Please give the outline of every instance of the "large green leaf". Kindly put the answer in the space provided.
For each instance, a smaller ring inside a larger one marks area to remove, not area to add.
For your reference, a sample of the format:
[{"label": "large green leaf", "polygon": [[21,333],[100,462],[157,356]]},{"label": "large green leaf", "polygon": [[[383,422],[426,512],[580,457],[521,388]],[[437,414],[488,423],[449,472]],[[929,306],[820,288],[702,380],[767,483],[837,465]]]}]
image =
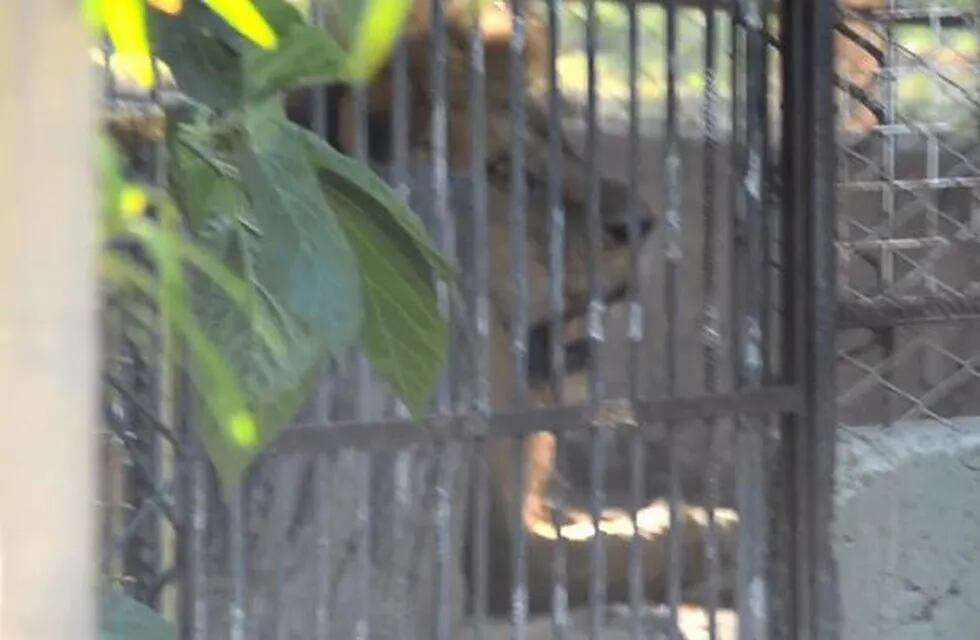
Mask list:
[{"label": "large green leaf", "polygon": [[319,83],[326,84],[342,80],[347,69],[347,56],[335,39],[326,30],[306,24],[297,24],[292,26],[276,51],[251,51],[246,55],[247,77],[250,98],[261,98],[275,92]]},{"label": "large green leaf", "polygon": [[[262,282],[257,265],[275,234],[256,234],[244,220],[252,217],[243,189],[237,180],[212,166],[222,158],[201,159],[217,153],[206,145],[205,137],[188,134],[184,141],[196,144],[192,152],[188,144],[178,143],[170,155],[171,188],[183,197],[185,206],[205,211],[185,211],[197,241],[207,248],[206,252],[186,252],[186,257],[196,269],[191,275],[193,313],[211,342],[217,346],[223,358],[237,374],[256,424],[256,439],[252,447],[244,448],[221,428],[220,417],[212,413],[201,415],[199,434],[226,490],[235,486],[254,457],[296,413],[307,396],[323,352],[322,341],[282,308],[275,297],[280,292]],[[220,273],[223,268],[230,270],[247,290],[241,293]],[[208,389],[202,385],[198,390],[201,402],[206,404]],[[281,212],[282,221],[288,222],[288,213]]]},{"label": "large green leaf", "polygon": [[444,363],[447,349],[447,326],[437,307],[434,264],[445,266],[443,257],[435,250],[414,217],[382,181],[352,171],[347,162],[339,162],[335,150],[313,139],[307,145],[316,166],[323,191],[357,256],[362,280],[365,313],[362,344],[375,372],[406,405],[415,418],[422,416]]},{"label": "large green leaf", "polygon": [[286,0],[256,0],[256,5],[269,20],[280,37],[280,45],[275,51],[249,50],[246,55],[247,75],[250,98],[262,98],[275,91],[283,91],[306,84],[342,81],[346,66],[346,54],[330,33],[307,22],[298,8]]},{"label": "large green leaf", "polygon": [[287,0],[253,0],[253,3],[269,23],[281,39],[296,25],[303,24],[306,20],[302,11],[294,3]]},{"label": "large green leaf", "polygon": [[99,636],[100,640],[177,640],[177,631],[175,626],[152,609],[130,598],[117,593],[106,590],[101,593],[100,631]]},{"label": "large green leaf", "polygon": [[196,233],[215,218],[241,219],[245,216],[248,204],[243,190],[240,185],[238,173],[230,158],[222,154],[214,147],[211,133],[207,126],[185,120],[180,122],[174,115],[168,118],[167,145],[167,171],[170,190],[192,232]]},{"label": "large green leaf", "polygon": [[438,249],[419,218],[391,188],[385,181],[363,164],[339,152],[314,133],[293,125],[294,129],[303,140],[310,158],[316,169],[321,182],[325,181],[332,189],[339,190],[364,208],[384,211],[436,273],[440,278],[452,278],[454,271],[452,265]]},{"label": "large green leaf", "polygon": [[309,328],[332,354],[339,356],[351,346],[358,336],[363,315],[360,281],[357,262],[349,244],[320,188],[301,139],[282,113],[281,106],[273,101],[247,109],[244,119],[245,134],[235,141],[236,159],[244,189],[248,197],[259,236],[259,248],[254,259],[255,278],[269,289],[284,306]]},{"label": "large green leaf", "polygon": [[[193,307],[197,318],[211,340],[219,346],[225,359],[237,374],[255,420],[257,428],[255,446],[247,450],[227,437],[216,417],[211,413],[200,416],[199,431],[203,443],[225,489],[235,487],[255,456],[297,413],[310,392],[324,352],[321,342],[286,312],[278,307],[274,299],[265,292],[257,290],[254,296],[255,312],[249,314],[210,278],[194,278]],[[254,251],[240,246],[245,237],[230,226],[222,232],[215,226],[205,235],[214,251],[224,249],[228,262],[235,262],[235,255]],[[271,330],[281,339],[277,344],[265,337]],[[256,321],[257,317],[274,324],[270,327],[262,328]],[[207,393],[206,388],[198,388],[198,393]]]},{"label": "large green leaf", "polygon": [[240,106],[244,96],[244,71],[242,53],[247,44],[203,4],[193,2],[186,5],[181,13],[173,16],[160,12],[150,12],[149,21],[154,52],[168,65],[181,92],[188,97],[214,109],[225,110]]}]

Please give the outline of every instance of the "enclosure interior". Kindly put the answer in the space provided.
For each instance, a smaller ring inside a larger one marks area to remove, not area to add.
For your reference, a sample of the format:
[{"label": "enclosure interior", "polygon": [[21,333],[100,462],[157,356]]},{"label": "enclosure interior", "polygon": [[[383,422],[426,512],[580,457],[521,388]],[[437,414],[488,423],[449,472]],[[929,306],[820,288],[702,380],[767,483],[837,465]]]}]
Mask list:
[{"label": "enclosure interior", "polygon": [[[222,497],[194,436],[194,408],[181,401],[181,386],[160,378],[159,338],[107,303],[103,488],[103,574],[114,584],[178,621],[187,638],[462,637],[607,637],[665,632],[676,638],[734,638],[739,617],[746,629],[764,623],[748,604],[753,588],[778,600],[792,580],[766,559],[774,522],[790,517],[769,489],[779,466],[782,427],[800,407],[800,390],[791,384],[783,346],[793,338],[785,307],[807,292],[792,287],[794,251],[785,226],[792,214],[780,198],[783,177],[781,31],[778,7],[762,22],[747,20],[754,2],[714,8],[572,1],[509,5],[542,20],[557,43],[547,74],[533,87],[520,81],[521,47],[497,51],[499,65],[482,64],[479,37],[457,42],[436,28],[418,59],[396,49],[390,108],[367,117],[367,95],[354,93],[351,155],[370,161],[408,200],[462,273],[458,298],[443,290],[442,309],[453,325],[450,360],[425,425],[413,424],[357,354],[330,368],[302,413],[254,467],[240,493]],[[974,414],[978,261],[976,11],[972,2],[843,1],[838,32],[838,410],[843,425]],[[320,91],[303,97],[302,116],[314,130],[337,133],[339,104]],[[130,161],[133,173],[160,179],[164,150],[148,141]],[[108,82],[106,109],[154,109],[148,97],[122,93]],[[453,145],[462,145],[470,162],[453,162]]]}]

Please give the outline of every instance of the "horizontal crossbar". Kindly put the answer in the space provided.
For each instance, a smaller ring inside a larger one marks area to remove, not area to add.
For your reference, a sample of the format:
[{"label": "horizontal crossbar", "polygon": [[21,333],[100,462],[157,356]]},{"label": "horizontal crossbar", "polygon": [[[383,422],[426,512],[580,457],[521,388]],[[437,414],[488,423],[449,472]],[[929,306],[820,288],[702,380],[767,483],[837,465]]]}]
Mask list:
[{"label": "horizontal crossbar", "polygon": [[649,428],[665,423],[709,418],[721,415],[746,415],[799,413],[802,409],[802,394],[796,386],[774,386],[760,389],[640,402],[631,409],[629,401],[617,400],[603,402],[596,408],[585,406],[537,408],[518,411],[495,412],[488,416],[473,413],[430,417],[420,423],[402,419],[371,421],[342,421],[325,424],[300,424],[285,430],[271,446],[270,455],[326,452],[343,448],[403,448],[417,444],[490,438],[518,437],[541,431],[564,432],[580,430],[595,426],[614,428]]}]

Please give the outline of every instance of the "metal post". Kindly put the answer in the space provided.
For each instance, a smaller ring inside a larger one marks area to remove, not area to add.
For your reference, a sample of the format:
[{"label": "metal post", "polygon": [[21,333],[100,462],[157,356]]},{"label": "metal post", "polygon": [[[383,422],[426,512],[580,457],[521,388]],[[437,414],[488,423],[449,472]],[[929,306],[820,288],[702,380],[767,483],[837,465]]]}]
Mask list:
[{"label": "metal post", "polygon": [[835,220],[834,32],[835,4],[828,2],[803,3],[783,0],[784,171],[785,263],[789,269],[786,281],[786,316],[785,375],[804,390],[803,414],[784,429],[784,445],[788,454],[787,477],[791,487],[787,495],[792,523],[784,561],[792,566],[794,596],[784,612],[784,635],[800,640],[833,640],[839,637],[837,574],[831,538],[836,415],[835,396],[835,360],[836,264],[834,238]]},{"label": "metal post", "polygon": [[96,472],[95,456],[97,371],[96,366],[95,179],[93,142],[96,124],[93,78],[87,49],[88,41],[77,3],[67,0],[6,0],[0,4],[0,187],[3,205],[0,209],[0,395],[3,399],[0,458],[0,636],[6,640],[94,639]]}]

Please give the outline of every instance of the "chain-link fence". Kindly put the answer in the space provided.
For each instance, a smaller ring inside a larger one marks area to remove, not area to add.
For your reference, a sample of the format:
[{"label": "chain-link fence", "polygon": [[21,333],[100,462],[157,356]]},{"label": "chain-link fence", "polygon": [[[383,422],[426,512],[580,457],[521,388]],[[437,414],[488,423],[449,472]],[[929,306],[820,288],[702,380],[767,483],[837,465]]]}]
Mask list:
[{"label": "chain-link fence", "polygon": [[978,57],[978,8],[972,3],[880,2],[856,9],[845,9],[842,33],[865,58],[864,68],[849,67],[861,90],[850,92],[842,103],[839,167],[840,219],[838,225],[842,327],[839,379],[841,418],[847,424],[876,424],[927,417],[938,420],[977,413],[978,291],[980,272],[978,200]]}]

